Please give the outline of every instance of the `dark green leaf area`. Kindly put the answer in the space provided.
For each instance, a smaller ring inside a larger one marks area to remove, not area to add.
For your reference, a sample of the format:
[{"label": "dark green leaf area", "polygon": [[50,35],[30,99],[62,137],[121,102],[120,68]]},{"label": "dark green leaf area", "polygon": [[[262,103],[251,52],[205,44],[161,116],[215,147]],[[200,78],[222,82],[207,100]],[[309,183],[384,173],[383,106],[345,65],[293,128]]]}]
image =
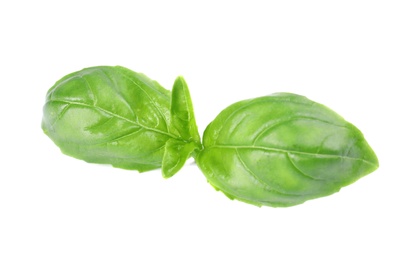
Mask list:
[{"label": "dark green leaf area", "polygon": [[170,115],[170,93],[154,81],[141,74],[134,72],[122,67],[92,67],[68,75],[57,82],[48,92],[43,111],[42,127],[45,133],[59,146],[63,153],[89,162],[111,164],[116,167],[145,171],[161,167],[164,149],[167,140],[178,137],[170,133],[168,124]]},{"label": "dark green leaf area", "polygon": [[378,159],[359,130],[340,116],[328,108],[299,95],[284,93],[272,95],[239,102],[230,106],[220,113],[217,117],[207,128],[204,134],[204,148],[196,159],[198,164],[211,184],[222,191],[230,197],[257,205],[280,206],[289,206],[298,204],[310,199],[328,195],[337,192],[342,187],[352,183],[363,176],[375,170],[378,166]]}]

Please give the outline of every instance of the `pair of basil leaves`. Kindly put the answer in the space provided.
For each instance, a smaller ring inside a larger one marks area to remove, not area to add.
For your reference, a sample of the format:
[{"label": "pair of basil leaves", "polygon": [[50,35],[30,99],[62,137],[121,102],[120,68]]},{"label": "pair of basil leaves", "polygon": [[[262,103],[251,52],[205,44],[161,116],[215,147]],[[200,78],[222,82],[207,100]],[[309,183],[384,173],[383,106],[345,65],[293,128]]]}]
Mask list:
[{"label": "pair of basil leaves", "polygon": [[65,76],[48,91],[44,107],[42,125],[43,130],[65,154],[92,163],[110,164],[116,167],[142,172],[160,168],[164,177],[171,177],[181,169],[189,157],[193,157],[211,185],[231,198],[260,206],[264,205],[276,207],[297,205],[307,200],[332,194],[378,168],[378,159],[358,129],[328,108],[299,95],[282,93],[241,101],[226,108],[209,124],[204,133],[202,143],[197,129],[192,103],[187,85],[182,77],[177,78],[171,92],[165,89],[158,83],[141,74],[122,67],[101,66],[88,68]]}]

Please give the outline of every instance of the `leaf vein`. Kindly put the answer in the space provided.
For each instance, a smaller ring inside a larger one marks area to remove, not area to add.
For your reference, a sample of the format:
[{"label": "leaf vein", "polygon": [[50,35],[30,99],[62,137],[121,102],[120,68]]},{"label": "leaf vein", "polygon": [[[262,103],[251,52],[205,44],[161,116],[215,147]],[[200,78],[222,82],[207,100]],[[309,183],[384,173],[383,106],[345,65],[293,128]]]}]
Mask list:
[{"label": "leaf vein", "polygon": [[254,179],[261,184],[262,184],[265,189],[269,190],[274,191],[281,194],[291,196],[298,196],[295,194],[290,194],[282,192],[272,187],[273,185],[268,184],[268,183],[261,179],[256,176],[253,172],[247,165],[242,158],[237,149],[235,149],[237,158],[238,158],[242,165],[252,178]]},{"label": "leaf vein", "polygon": [[128,101],[127,101],[123,95],[119,90],[119,87],[118,82],[108,75],[104,70],[100,70],[103,74],[108,80],[110,82],[114,85],[114,89],[116,94],[119,99],[123,101],[122,103],[130,110],[136,121],[137,121],[138,118],[135,112]]},{"label": "leaf vein", "polygon": [[165,132],[164,131],[149,127],[137,122],[126,118],[107,110],[100,107],[83,103],[79,102],[70,101],[64,100],[53,99],[47,101],[46,104],[50,102],[59,102],[74,105],[86,107],[91,109],[95,109],[99,111],[107,114],[111,116],[116,117],[120,119],[143,128],[147,129],[147,130],[161,134],[177,139],[177,137],[171,133]]},{"label": "leaf vein", "polygon": [[67,111],[70,106],[70,104],[67,104],[60,113],[56,119],[51,125],[51,127],[54,127],[56,123],[60,120]]},{"label": "leaf vein", "polygon": [[337,127],[348,128],[347,126],[343,125],[338,125],[328,121],[317,119],[319,118],[315,118],[303,116],[300,116],[296,117],[292,117],[287,119],[283,121],[277,121],[273,123],[275,124],[268,126],[266,126],[258,132],[258,133],[253,139],[253,145],[255,145],[263,135],[267,132],[274,129],[275,128],[286,123],[287,123],[303,119],[317,121],[326,124],[332,125]]},{"label": "leaf vein", "polygon": [[319,157],[334,158],[338,158],[352,160],[363,161],[368,164],[372,165],[376,167],[377,166],[373,163],[364,159],[360,158],[351,157],[332,154],[325,154],[313,153],[298,151],[281,149],[279,148],[272,148],[263,146],[243,145],[228,145],[222,144],[220,145],[214,145],[206,147],[204,148],[208,148],[239,149],[255,149],[267,151],[271,152],[284,153],[289,153],[313,156]]},{"label": "leaf vein", "polygon": [[127,75],[124,72],[120,71],[119,70],[120,75],[121,73],[122,75],[133,83],[147,96],[150,101],[150,102],[155,108],[158,112],[160,116],[163,120],[167,130],[168,132],[169,130],[168,122],[162,112],[156,104],[148,93],[143,89],[141,85],[140,85]]},{"label": "leaf vein", "polygon": [[299,168],[297,166],[290,156],[290,154],[288,153],[286,153],[287,157],[291,164],[297,171],[298,172],[303,176],[312,180],[319,181],[325,181],[325,179],[317,178],[314,177],[305,173]]}]

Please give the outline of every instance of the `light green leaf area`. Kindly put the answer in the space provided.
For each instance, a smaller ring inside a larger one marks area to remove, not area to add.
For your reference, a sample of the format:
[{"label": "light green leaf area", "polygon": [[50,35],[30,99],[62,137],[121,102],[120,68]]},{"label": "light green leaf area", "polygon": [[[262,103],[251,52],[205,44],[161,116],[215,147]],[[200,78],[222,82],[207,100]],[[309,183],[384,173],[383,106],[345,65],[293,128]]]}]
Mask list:
[{"label": "light green leaf area", "polygon": [[307,200],[329,195],[338,191],[342,187],[350,184],[378,168],[378,159],[358,129],[328,108],[299,95],[284,93],[272,95],[239,102],[234,104],[223,110],[207,128],[204,134],[204,148],[197,156],[196,161],[210,183],[217,189],[225,193],[228,197],[260,206],[265,205],[277,207],[282,206],[290,206],[302,203]]},{"label": "light green leaf area", "polygon": [[181,169],[188,158],[202,147],[196,123],[191,99],[187,84],[181,75],[175,81],[172,91],[170,124],[170,130],[174,135],[179,136],[180,140],[173,139],[168,141],[163,159],[162,172],[165,178],[171,177]]},{"label": "light green leaf area", "polygon": [[70,74],[61,79],[48,91],[45,106],[44,104],[42,127],[45,133],[59,146],[63,153],[88,162],[110,164],[116,167],[128,169],[135,169],[141,172],[161,167],[165,144],[171,138],[179,138],[169,131],[170,103],[170,92],[166,90],[156,82],[142,74],[134,72],[122,67],[113,67],[103,66],[89,68]]},{"label": "light green leaf area", "polygon": [[162,171],[163,177],[167,178],[171,177],[179,171],[184,165],[187,160],[191,155],[196,148],[196,144],[193,142],[188,143],[184,142],[174,139],[170,139],[166,144],[166,146],[162,164]]}]

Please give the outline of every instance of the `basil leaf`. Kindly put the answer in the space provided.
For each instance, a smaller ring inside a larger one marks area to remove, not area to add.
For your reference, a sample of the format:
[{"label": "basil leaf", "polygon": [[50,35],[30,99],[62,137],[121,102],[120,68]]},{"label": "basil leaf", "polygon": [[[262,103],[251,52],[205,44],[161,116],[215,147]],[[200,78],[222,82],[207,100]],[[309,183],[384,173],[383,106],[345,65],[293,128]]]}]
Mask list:
[{"label": "basil leaf", "polygon": [[116,167],[128,169],[135,169],[141,172],[161,167],[166,142],[170,139],[181,139],[169,130],[170,114],[170,92],[166,90],[156,82],[143,75],[121,67],[113,67],[103,66],[89,68],[67,75],[57,82],[48,92],[43,114],[42,127],[45,132],[65,154],[88,162],[110,164]]},{"label": "basil leaf", "polygon": [[172,91],[170,127],[171,133],[180,137],[181,140],[171,139],[167,142],[165,152],[163,159],[162,172],[164,177],[167,178],[173,176],[177,171],[181,169],[186,161],[190,156],[194,152],[201,149],[201,143],[194,115],[193,107],[188,87],[183,77],[179,76],[175,81]]},{"label": "basil leaf", "polygon": [[170,139],[166,144],[165,151],[162,164],[162,173],[163,177],[167,178],[171,177],[179,171],[184,165],[187,160],[196,148],[197,148],[194,142],[187,143],[174,139]]},{"label": "basil leaf", "polygon": [[299,95],[284,93],[272,95],[239,102],[234,104],[223,110],[207,128],[204,134],[204,148],[195,159],[197,163],[211,185],[222,191],[230,198],[257,205],[280,206],[290,206],[302,203],[307,200],[329,195],[338,191],[342,187],[350,184],[378,168],[378,159],[358,129],[328,108]]}]

